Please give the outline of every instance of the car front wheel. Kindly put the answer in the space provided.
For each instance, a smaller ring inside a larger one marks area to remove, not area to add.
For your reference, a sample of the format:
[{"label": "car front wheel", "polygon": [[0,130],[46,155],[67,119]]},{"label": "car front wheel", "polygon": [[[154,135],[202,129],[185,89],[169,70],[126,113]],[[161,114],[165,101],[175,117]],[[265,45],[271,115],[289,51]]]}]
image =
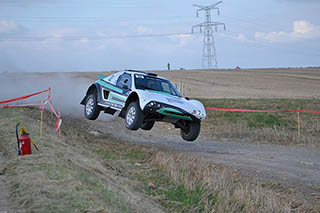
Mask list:
[{"label": "car front wheel", "polygon": [[94,120],[99,116],[100,112],[100,106],[97,105],[97,96],[95,94],[91,94],[87,97],[86,102],[84,108],[84,113],[86,118],[90,120]]},{"label": "car front wheel", "polygon": [[200,121],[196,120],[196,121],[186,123],[185,128],[183,129],[181,129],[181,135],[184,140],[188,141],[192,141],[196,140],[200,133],[201,124]]},{"label": "car front wheel", "polygon": [[141,129],[146,130],[151,130],[153,127],[155,123],[155,121],[143,121],[142,126],[141,124]]},{"label": "car front wheel", "polygon": [[143,113],[140,108],[137,102],[133,102],[131,103],[130,103],[126,111],[125,116],[125,120],[126,128],[132,130],[137,130],[141,127],[143,120]]}]

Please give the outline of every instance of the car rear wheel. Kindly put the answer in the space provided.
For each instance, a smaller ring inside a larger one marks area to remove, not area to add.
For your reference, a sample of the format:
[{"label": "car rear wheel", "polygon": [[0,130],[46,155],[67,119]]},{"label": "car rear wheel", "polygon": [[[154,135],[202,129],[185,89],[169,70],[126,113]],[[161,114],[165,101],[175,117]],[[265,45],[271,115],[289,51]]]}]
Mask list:
[{"label": "car rear wheel", "polygon": [[96,120],[100,113],[100,106],[97,105],[97,96],[95,94],[91,94],[87,97],[86,102],[84,108],[84,113],[86,118],[90,120]]},{"label": "car rear wheel", "polygon": [[134,102],[130,103],[126,111],[125,116],[125,120],[126,128],[132,130],[137,130],[141,127],[143,120],[143,115],[142,111],[139,106],[137,102]]},{"label": "car rear wheel", "polygon": [[155,121],[144,121],[141,126],[141,129],[146,130],[151,130],[153,127],[155,123]]},{"label": "car rear wheel", "polygon": [[187,122],[184,129],[181,129],[181,135],[184,140],[188,141],[192,141],[196,140],[199,135],[200,131],[201,125],[200,121],[197,120],[192,122]]}]

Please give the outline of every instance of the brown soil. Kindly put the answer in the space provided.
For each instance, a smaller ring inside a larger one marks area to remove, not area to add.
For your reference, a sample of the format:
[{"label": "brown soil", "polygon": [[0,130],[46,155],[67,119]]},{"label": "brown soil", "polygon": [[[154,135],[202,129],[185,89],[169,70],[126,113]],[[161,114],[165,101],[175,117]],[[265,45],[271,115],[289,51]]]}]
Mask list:
[{"label": "brown soil", "polygon": [[186,83],[186,90],[185,95],[190,97],[213,98],[284,98],[288,99],[295,98],[320,98],[320,93],[318,92],[320,89],[320,69],[274,69],[238,70],[217,70],[213,71],[201,70],[192,70],[174,71],[156,72],[178,84],[182,81]]},{"label": "brown soil", "polygon": [[[181,82],[186,84],[185,93],[184,95],[189,97],[208,98],[264,98],[277,99],[320,98],[320,93],[318,92],[320,89],[320,68],[297,68],[283,69],[254,69],[232,70],[186,70],[164,71],[151,71],[169,79],[179,87],[180,87]],[[109,75],[109,73],[68,73],[71,75],[78,78],[85,77],[93,80],[96,79],[98,74]]]}]

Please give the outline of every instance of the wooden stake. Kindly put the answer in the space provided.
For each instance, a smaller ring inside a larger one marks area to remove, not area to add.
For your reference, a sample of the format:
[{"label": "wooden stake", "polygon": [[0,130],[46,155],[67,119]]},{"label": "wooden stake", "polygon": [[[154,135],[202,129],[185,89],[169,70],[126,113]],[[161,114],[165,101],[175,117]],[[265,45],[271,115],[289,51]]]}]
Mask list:
[{"label": "wooden stake", "polygon": [[[41,113],[40,124],[40,139],[42,139],[42,135],[43,121],[43,110],[41,109]],[[41,95],[41,108],[42,106],[44,102],[43,95],[43,94],[42,92]]]},{"label": "wooden stake", "polygon": [[298,137],[300,140],[301,136],[301,125],[300,116],[300,112],[298,112]]},{"label": "wooden stake", "polygon": [[[53,111],[51,110],[50,109],[51,113],[51,119],[55,118],[54,117]],[[51,98],[50,103],[51,101],[51,105],[53,105],[52,100]]]},{"label": "wooden stake", "polygon": [[[55,118],[54,117],[52,110],[50,110],[51,114],[51,119]],[[51,87],[49,90],[49,97],[51,97]],[[50,101],[51,105],[52,103],[52,98],[49,100],[47,101]]]},{"label": "wooden stake", "polygon": [[[60,109],[60,105],[58,105],[58,114],[60,118],[61,116]],[[60,125],[59,132],[59,139],[61,136],[61,127]]]}]

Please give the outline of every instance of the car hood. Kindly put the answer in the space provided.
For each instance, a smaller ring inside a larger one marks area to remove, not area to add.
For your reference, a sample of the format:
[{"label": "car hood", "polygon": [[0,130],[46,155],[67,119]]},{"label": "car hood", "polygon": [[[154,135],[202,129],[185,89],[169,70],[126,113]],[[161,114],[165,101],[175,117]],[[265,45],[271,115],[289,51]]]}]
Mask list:
[{"label": "car hood", "polygon": [[[139,90],[140,104],[141,108],[143,109],[147,103],[148,104],[150,101],[154,101],[159,102],[173,106],[178,108],[195,116],[200,119],[204,119],[206,117],[206,113],[204,107],[202,103],[196,100],[188,100],[182,97],[174,96],[164,92],[149,90]],[[199,111],[201,112],[195,114],[194,111]]]}]

